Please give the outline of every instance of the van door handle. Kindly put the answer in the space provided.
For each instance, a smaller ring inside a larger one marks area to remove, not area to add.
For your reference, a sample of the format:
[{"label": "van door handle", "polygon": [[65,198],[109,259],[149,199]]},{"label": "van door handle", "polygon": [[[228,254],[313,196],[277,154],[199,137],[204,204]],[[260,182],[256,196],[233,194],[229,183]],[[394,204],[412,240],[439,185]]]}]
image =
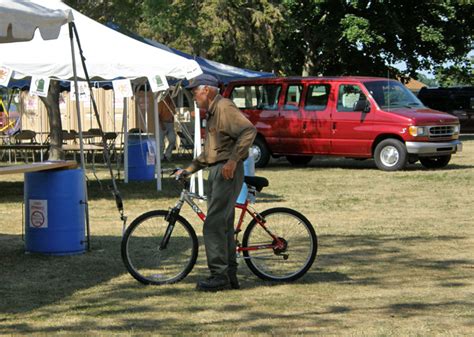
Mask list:
[{"label": "van door handle", "polygon": [[336,128],[336,122],[333,122],[332,125],[332,129],[335,130]]},{"label": "van door handle", "polygon": [[307,122],[305,122],[307,121],[303,122],[303,131],[305,131],[307,127]]}]

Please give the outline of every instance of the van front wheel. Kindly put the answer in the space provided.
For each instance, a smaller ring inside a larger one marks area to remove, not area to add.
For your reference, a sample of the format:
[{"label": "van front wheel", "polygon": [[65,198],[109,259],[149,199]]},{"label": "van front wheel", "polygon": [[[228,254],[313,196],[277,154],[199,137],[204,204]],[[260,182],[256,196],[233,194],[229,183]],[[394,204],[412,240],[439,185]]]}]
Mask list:
[{"label": "van front wheel", "polygon": [[382,170],[387,171],[393,171],[402,170],[406,166],[407,162],[407,151],[405,145],[401,141],[394,139],[385,139],[378,144],[375,149],[374,158],[377,167]]}]

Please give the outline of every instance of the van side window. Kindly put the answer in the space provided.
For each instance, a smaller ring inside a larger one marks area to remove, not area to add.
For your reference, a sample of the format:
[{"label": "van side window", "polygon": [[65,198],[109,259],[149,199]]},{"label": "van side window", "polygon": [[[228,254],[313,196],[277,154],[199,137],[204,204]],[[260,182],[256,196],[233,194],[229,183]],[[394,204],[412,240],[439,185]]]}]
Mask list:
[{"label": "van side window", "polygon": [[300,84],[301,85],[290,85],[288,86],[285,100],[285,103],[283,107],[284,110],[298,110],[298,108],[303,88],[304,87]]},{"label": "van side window", "polygon": [[254,109],[277,110],[278,106],[278,102],[281,90],[281,85],[267,84],[265,85],[243,85],[234,87],[230,95],[230,98],[239,109]]},{"label": "van side window", "polygon": [[360,100],[366,100],[366,97],[358,85],[340,85],[339,89],[337,109],[338,111],[347,112],[353,112],[357,102]]},{"label": "van side window", "polygon": [[308,90],[306,97],[305,106],[305,110],[320,111],[325,110],[328,102],[329,95],[330,89],[330,85],[326,84],[318,84],[314,85],[309,85]]}]

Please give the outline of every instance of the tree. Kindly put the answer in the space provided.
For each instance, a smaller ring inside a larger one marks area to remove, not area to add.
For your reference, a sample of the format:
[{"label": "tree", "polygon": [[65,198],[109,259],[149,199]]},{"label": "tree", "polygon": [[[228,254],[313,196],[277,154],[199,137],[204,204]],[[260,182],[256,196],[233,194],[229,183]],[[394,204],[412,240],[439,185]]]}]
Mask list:
[{"label": "tree", "polygon": [[49,153],[48,160],[64,160],[65,158],[64,152],[62,149],[62,123],[61,121],[59,104],[60,86],[59,81],[54,80],[50,81],[50,85],[47,97],[40,97],[41,101],[43,102],[46,107],[48,114],[48,119],[50,127],[50,138]]},{"label": "tree", "polygon": [[440,86],[435,78],[429,78],[425,75],[421,73],[420,72],[417,76],[417,80],[421,82],[429,87],[435,87]]},{"label": "tree", "polygon": [[472,2],[464,1],[455,2],[449,1],[419,1],[415,2],[406,0],[392,1],[316,1],[304,1],[286,0],[283,5],[287,8],[285,20],[286,28],[281,30],[281,35],[277,37],[283,52],[283,68],[286,73],[299,73],[303,70],[312,74],[338,75],[351,74],[387,76],[387,65],[402,61],[406,62],[408,68],[401,75],[415,77],[418,70],[429,70],[448,61],[454,61],[465,56],[472,48],[474,21],[474,10]]},{"label": "tree", "polygon": [[83,14],[91,18],[102,23],[113,22],[118,23],[130,30],[135,31],[137,30],[140,23],[143,10],[143,0],[103,0],[99,1],[95,0],[64,0],[64,2]]},{"label": "tree", "polygon": [[237,66],[269,71],[274,69],[275,62],[279,56],[275,38],[276,30],[280,27],[283,20],[282,7],[278,1],[260,0],[249,1],[245,0],[210,0],[204,1],[182,0],[169,1],[151,0],[145,0],[143,10],[143,20],[140,26],[140,33],[170,46],[191,54],[206,57],[213,60]]},{"label": "tree", "polygon": [[445,87],[454,86],[461,86],[465,85],[470,86],[474,86],[474,57],[469,58],[471,59],[466,59],[460,63],[454,64],[448,67],[438,67],[435,71],[435,76],[440,85]]}]

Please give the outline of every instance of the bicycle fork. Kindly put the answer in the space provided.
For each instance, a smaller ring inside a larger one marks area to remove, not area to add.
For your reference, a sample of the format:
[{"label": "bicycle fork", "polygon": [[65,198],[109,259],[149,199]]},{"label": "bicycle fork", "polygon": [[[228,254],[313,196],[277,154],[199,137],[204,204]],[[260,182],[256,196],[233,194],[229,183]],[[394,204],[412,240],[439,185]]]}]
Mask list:
[{"label": "bicycle fork", "polygon": [[175,207],[171,208],[165,218],[165,219],[168,223],[165,233],[161,242],[159,246],[159,250],[163,250],[166,249],[170,239],[176,223],[178,217],[183,204],[183,201],[181,197]]}]

